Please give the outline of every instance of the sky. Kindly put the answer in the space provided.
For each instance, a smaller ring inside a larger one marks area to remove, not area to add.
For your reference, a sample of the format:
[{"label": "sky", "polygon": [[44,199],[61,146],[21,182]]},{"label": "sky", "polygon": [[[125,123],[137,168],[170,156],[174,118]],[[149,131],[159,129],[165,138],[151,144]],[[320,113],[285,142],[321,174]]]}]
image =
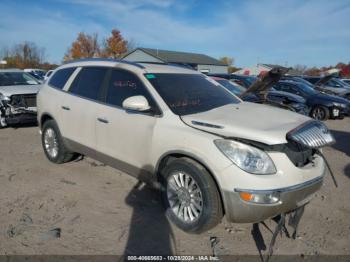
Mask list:
[{"label": "sky", "polygon": [[0,49],[25,41],[30,41],[45,49],[48,62],[61,63],[64,54],[76,37],[79,32],[98,33],[100,40],[108,36],[113,28],[119,29],[125,38],[132,41],[136,46],[207,54],[216,58],[227,56],[234,58],[234,64],[240,67],[249,66],[259,63],[270,63],[291,66],[299,64],[310,66],[325,66],[334,65],[339,62],[350,63],[350,0],[344,0],[269,0],[167,0],[25,0],[0,0]]}]

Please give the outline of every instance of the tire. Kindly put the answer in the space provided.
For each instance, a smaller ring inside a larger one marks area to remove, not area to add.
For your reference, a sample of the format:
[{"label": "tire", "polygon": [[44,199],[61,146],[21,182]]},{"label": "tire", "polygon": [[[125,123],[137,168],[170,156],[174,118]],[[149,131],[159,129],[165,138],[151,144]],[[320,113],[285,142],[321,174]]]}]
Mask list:
[{"label": "tire", "polygon": [[329,109],[327,107],[321,106],[315,106],[311,111],[310,116],[313,118],[317,120],[324,121],[328,119],[330,115]]},{"label": "tire", "polygon": [[[186,157],[176,159],[167,164],[160,174],[160,178],[162,186],[161,195],[167,218],[178,227],[184,231],[190,233],[200,233],[208,230],[214,227],[221,222],[223,215],[223,211],[221,199],[216,185],[212,177],[204,167],[198,163]],[[179,184],[176,184],[176,176]],[[181,184],[181,175],[182,177],[183,184]],[[188,185],[186,189],[184,183]],[[183,203],[178,206],[179,202]]]},{"label": "tire", "polygon": [[[66,147],[56,122],[53,120],[47,120],[43,125],[41,138],[42,142],[43,149],[48,160],[54,163],[59,164],[64,163],[70,161],[74,157],[74,153],[69,151]],[[53,151],[54,146],[56,151]],[[51,138],[51,140],[47,140]]]}]

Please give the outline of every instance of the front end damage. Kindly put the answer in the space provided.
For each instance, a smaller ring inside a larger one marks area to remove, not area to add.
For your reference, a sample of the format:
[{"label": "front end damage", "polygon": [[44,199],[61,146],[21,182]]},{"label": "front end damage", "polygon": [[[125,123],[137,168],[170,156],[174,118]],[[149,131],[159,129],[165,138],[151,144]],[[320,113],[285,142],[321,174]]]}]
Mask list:
[{"label": "front end damage", "polygon": [[[296,167],[304,167],[310,164],[314,167],[317,166],[317,157],[323,160],[331,176],[336,187],[338,186],[332,171],[326,159],[322,153],[321,148],[336,143],[334,138],[326,126],[321,122],[311,120],[292,130],[287,135],[288,145],[283,148],[280,152],[285,152],[288,157]],[[276,222],[276,226],[274,230],[270,230],[272,236],[265,260],[260,252],[260,255],[263,261],[269,261],[269,259],[272,255],[277,236],[284,233],[287,238],[296,239],[298,226],[304,212],[305,207],[310,201],[314,193],[320,189],[323,183],[323,179],[324,173],[322,176],[292,187],[287,190],[283,189],[273,191],[268,193],[274,194],[279,193],[279,201],[291,204],[287,210],[271,218]],[[253,228],[258,228],[259,223],[254,223]],[[288,231],[287,225],[292,228],[292,232]],[[262,221],[260,223],[267,227],[266,222]],[[263,210],[257,213],[263,213]],[[291,144],[293,148],[291,151]]]},{"label": "front end damage", "polygon": [[19,94],[13,95],[9,97],[0,94],[0,128],[12,125],[21,124],[29,124],[36,123],[37,119],[36,118],[37,114],[36,105],[36,94]]}]

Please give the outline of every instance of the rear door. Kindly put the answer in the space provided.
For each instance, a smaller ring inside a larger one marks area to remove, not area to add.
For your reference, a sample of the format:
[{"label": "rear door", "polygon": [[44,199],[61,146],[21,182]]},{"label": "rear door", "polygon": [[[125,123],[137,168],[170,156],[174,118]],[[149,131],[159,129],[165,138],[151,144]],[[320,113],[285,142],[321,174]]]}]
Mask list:
[{"label": "rear door", "polygon": [[[104,157],[103,161],[133,175],[137,172],[150,169],[148,165],[153,141],[153,131],[155,126],[160,112],[154,100],[140,79],[132,72],[120,69],[113,69],[110,74],[110,78],[106,87],[105,96],[105,104],[99,104],[97,109],[96,122],[97,149],[102,157]],[[136,96],[141,95],[147,99],[152,109],[152,112],[133,112],[123,109],[122,104],[124,100],[132,96]]]},{"label": "rear door", "polygon": [[72,83],[64,100],[61,106],[63,124],[62,129],[63,136],[71,142],[75,142],[75,146],[80,146],[84,149],[94,149],[96,145],[95,121],[97,114],[97,105],[100,100],[101,102],[101,91],[108,72],[108,68],[102,67],[83,67],[80,71]]}]

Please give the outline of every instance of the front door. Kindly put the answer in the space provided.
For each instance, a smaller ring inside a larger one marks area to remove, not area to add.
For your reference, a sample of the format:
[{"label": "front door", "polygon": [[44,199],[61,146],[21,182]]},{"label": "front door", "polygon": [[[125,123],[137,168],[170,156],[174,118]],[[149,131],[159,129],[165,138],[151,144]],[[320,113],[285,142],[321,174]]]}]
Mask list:
[{"label": "front door", "polygon": [[156,115],[155,111],[146,113],[142,112],[131,112],[123,109],[122,104],[125,99],[132,96],[141,95],[147,99],[152,109],[156,110],[156,106],[153,99],[140,79],[134,73],[121,69],[113,69],[105,91],[105,104],[98,105],[96,123],[97,150],[108,164],[118,168],[123,171],[139,177],[143,174],[143,171],[153,169],[149,166],[153,140],[153,131],[159,118]]}]

